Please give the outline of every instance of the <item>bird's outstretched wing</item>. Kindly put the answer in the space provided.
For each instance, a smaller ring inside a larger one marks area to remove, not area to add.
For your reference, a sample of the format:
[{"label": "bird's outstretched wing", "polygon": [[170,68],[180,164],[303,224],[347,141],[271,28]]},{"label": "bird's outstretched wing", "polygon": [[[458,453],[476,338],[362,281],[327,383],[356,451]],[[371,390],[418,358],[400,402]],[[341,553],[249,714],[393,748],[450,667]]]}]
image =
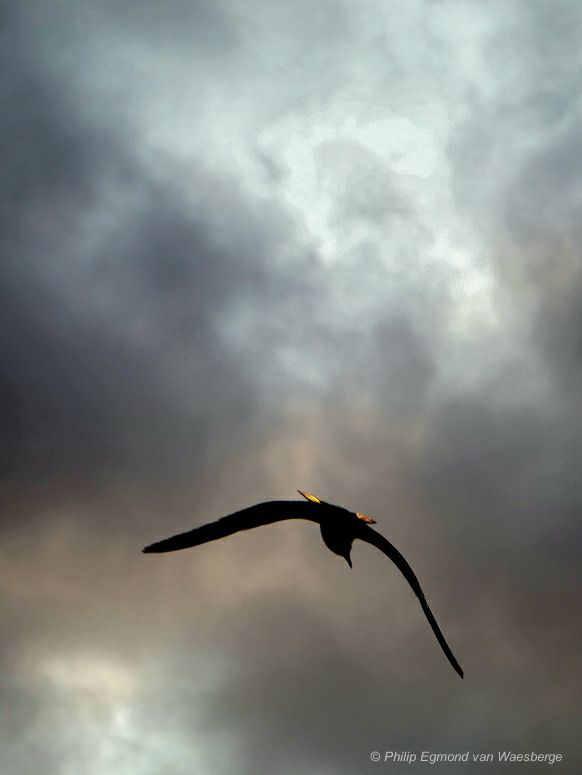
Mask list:
[{"label": "bird's outstretched wing", "polygon": [[284,520],[296,518],[308,520],[319,523],[320,512],[312,503],[300,501],[270,501],[246,508],[224,517],[216,521],[152,544],[143,549],[143,553],[163,553],[192,547],[216,540],[241,531]]},{"label": "bird's outstretched wing", "polygon": [[357,537],[373,545],[389,557],[402,573],[417,596],[428,621],[441,647],[455,671],[463,678],[465,674],[454,656],[441,631],[427,602],[419,582],[411,567],[403,556],[390,541],[367,525],[361,525]]}]

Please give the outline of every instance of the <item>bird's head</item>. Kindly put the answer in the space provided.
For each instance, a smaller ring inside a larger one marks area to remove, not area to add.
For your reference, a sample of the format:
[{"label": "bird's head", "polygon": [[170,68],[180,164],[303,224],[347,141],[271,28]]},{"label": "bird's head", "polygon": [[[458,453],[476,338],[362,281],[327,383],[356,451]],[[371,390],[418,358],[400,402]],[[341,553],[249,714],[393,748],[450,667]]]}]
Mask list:
[{"label": "bird's head", "polygon": [[[330,504],[320,499],[316,496],[310,493],[299,490],[297,492],[310,502],[344,513],[351,514],[363,522],[370,524],[376,524],[376,520],[364,514],[356,512],[352,512],[343,507]],[[351,562],[347,557],[346,559],[351,567]]]}]

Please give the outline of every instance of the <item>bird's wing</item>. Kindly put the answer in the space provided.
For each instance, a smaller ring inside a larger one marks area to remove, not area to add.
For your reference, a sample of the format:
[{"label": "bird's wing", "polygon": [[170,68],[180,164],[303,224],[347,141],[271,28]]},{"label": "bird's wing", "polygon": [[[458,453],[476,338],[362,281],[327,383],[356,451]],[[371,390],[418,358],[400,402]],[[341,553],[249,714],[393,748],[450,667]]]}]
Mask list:
[{"label": "bird's wing", "polygon": [[406,560],[396,547],[383,536],[367,525],[362,524],[359,529],[357,537],[373,545],[389,557],[402,573],[417,596],[428,621],[442,649],[456,672],[463,678],[465,674],[451,651],[437,623],[427,602],[417,577]]},{"label": "bird's wing", "polygon": [[152,544],[143,549],[143,553],[163,553],[192,547],[222,538],[235,533],[275,522],[294,518],[305,519],[319,523],[318,515],[318,508],[311,503],[300,501],[271,501],[249,507],[226,516],[216,521]]}]

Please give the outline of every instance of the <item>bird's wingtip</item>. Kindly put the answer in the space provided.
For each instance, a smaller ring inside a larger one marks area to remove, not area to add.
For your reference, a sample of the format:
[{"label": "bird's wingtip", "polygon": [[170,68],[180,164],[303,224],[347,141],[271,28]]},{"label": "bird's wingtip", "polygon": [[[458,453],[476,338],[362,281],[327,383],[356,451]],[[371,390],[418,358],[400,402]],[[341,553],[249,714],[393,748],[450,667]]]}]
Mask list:
[{"label": "bird's wingtip", "polygon": [[452,665],[457,674],[459,675],[461,679],[464,679],[464,672],[459,663],[455,661]]}]

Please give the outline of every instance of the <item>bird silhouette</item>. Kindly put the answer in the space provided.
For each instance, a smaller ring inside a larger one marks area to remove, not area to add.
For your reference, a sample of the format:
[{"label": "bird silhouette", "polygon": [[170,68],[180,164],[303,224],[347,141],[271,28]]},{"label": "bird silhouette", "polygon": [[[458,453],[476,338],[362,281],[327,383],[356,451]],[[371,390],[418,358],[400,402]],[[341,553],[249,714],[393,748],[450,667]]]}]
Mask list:
[{"label": "bird silhouette", "polygon": [[289,519],[305,519],[319,524],[324,543],[334,553],[344,558],[352,568],[351,553],[353,541],[359,539],[373,545],[391,559],[402,573],[416,595],[437,640],[453,668],[463,679],[464,673],[448,645],[432,613],[416,575],[406,560],[391,542],[369,526],[376,521],[365,515],[326,502],[309,493],[297,490],[307,501],[271,501],[254,505],[228,515],[214,522],[151,544],[143,549],[143,553],[164,553],[193,547],[231,535],[238,532]]}]

